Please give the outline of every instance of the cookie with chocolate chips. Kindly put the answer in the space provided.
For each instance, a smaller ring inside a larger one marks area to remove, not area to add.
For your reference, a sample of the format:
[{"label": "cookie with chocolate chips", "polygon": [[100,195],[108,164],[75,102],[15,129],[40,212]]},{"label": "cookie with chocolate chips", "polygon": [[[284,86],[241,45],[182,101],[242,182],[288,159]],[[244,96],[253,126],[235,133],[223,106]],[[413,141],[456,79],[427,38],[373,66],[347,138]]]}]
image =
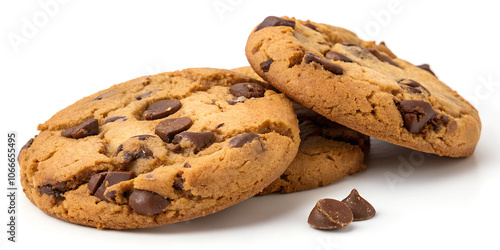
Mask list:
[{"label": "cookie with chocolate chips", "polygon": [[[260,195],[276,192],[287,193],[301,191],[311,189],[330,184],[352,174],[357,173],[365,168],[364,160],[369,151],[370,144],[369,137],[331,121],[311,110],[295,102],[293,106],[299,121],[299,125],[301,141],[296,157],[281,176],[262,191]],[[261,80],[259,76],[253,71],[251,67],[240,67],[232,70]]]},{"label": "cookie with chocolate chips", "polygon": [[251,197],[259,192],[282,174],[293,159],[298,149],[300,139],[297,119],[291,103],[284,95],[268,89],[266,83],[232,71],[205,68],[185,70],[143,77],[119,84],[85,98],[62,110],[37,128],[41,131],[23,147],[19,159],[23,190],[29,199],[47,214],[71,222],[93,227],[119,229],[153,227],[191,219],[213,213]]},{"label": "cookie with chocolate chips", "polygon": [[350,31],[330,25],[298,20],[286,17],[268,17],[250,33],[246,47],[246,57],[257,74],[287,96],[333,121],[370,136],[409,148],[442,156],[459,157],[471,156],[480,137],[481,123],[477,110],[457,93],[437,78],[428,65],[414,65],[397,57],[383,42],[363,41]]}]

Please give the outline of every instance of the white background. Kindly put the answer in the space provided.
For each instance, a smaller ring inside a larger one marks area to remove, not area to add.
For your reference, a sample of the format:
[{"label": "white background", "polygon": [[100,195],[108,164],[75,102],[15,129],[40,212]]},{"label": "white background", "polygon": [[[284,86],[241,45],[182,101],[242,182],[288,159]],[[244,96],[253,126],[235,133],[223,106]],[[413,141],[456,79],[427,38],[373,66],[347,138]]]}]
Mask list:
[{"label": "white background", "polygon": [[[362,1],[261,1],[239,0],[175,1],[0,1],[1,148],[0,184],[2,188],[0,210],[0,249],[19,249],[27,247],[86,249],[90,248],[139,249],[158,247],[165,249],[361,249],[481,249],[498,247],[499,223],[500,160],[498,126],[500,105],[499,8],[490,1],[413,1],[406,0]],[[415,64],[429,63],[439,78],[472,102],[480,111],[483,127],[481,139],[473,156],[463,159],[451,159],[417,152],[374,140],[366,171],[322,188],[286,195],[271,195],[253,198],[213,215],[186,222],[149,229],[120,231],[100,230],[67,223],[46,215],[28,201],[22,192],[18,193],[17,243],[7,242],[6,157],[7,131],[18,132],[18,149],[37,133],[36,127],[56,112],[83,97],[115,84],[140,76],[192,67],[232,68],[247,65],[244,48],[249,32],[268,15],[286,15],[335,25],[356,31],[362,39],[384,41],[398,56]],[[377,210],[376,217],[333,231],[321,231],[310,228],[306,221],[309,213],[317,200],[324,197],[342,199],[355,187]]]}]

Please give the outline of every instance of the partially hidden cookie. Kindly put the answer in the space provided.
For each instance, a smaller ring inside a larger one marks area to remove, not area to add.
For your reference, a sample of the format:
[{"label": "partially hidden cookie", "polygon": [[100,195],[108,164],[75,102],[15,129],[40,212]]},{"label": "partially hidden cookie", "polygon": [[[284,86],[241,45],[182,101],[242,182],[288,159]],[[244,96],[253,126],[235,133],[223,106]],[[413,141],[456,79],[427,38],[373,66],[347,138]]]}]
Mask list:
[{"label": "partially hidden cookie", "polygon": [[[357,173],[365,168],[364,160],[369,151],[370,144],[369,137],[331,121],[311,110],[297,103],[294,103],[294,109],[298,117],[301,141],[296,157],[281,176],[262,191],[260,195],[276,192],[287,193],[311,189],[326,185],[339,180],[351,174]],[[251,67],[242,67],[233,70],[247,75],[260,80],[258,75],[253,71]]]},{"label": "partially hidden cookie", "polygon": [[139,78],[116,85],[85,98],[62,110],[38,127],[40,133],[28,142],[20,154],[19,160],[23,190],[31,201],[47,214],[74,223],[100,228],[119,229],[153,227],[204,216],[216,212],[253,196],[280,176],[296,155],[300,140],[297,120],[290,101],[282,94],[265,89],[266,84],[241,74],[226,70],[202,68],[178,71]]},{"label": "partially hidden cookie", "polygon": [[458,157],[471,156],[480,137],[481,123],[477,110],[457,93],[438,79],[427,64],[417,66],[399,58],[382,42],[378,44],[372,41],[363,41],[350,31],[329,25],[283,17],[268,17],[250,33],[246,47],[246,55],[252,67],[260,76],[289,97],[333,121],[370,136],[409,148],[442,156]]}]

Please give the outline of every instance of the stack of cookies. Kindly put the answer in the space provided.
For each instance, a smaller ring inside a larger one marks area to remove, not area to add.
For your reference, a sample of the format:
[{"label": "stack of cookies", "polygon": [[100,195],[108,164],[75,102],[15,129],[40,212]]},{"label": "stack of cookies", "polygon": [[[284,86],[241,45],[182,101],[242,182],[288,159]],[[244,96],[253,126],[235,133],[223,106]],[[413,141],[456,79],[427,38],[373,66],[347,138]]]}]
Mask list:
[{"label": "stack of cookies", "polygon": [[119,229],[152,227],[188,220],[214,213],[256,195],[276,192],[289,193],[326,185],[365,168],[364,159],[369,151],[369,136],[419,151],[450,157],[465,157],[472,154],[480,136],[481,124],[477,110],[454,91],[439,80],[427,64],[416,66],[399,58],[384,44],[360,40],[354,33],[338,27],[290,18],[268,17],[250,33],[245,52],[251,66],[230,70],[206,68],[188,69],[142,77],[116,85],[80,100],[59,112],[38,127],[39,133],[23,147],[19,156],[23,189],[29,199],[47,214],[71,222],[92,227]]}]

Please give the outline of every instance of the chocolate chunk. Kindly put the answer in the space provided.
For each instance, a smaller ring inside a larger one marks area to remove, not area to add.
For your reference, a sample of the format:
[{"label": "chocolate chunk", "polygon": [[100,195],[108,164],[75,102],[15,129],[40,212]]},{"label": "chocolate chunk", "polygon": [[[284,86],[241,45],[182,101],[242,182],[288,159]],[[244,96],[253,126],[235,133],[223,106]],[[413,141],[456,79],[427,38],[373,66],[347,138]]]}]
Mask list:
[{"label": "chocolate chunk", "polygon": [[98,120],[96,119],[88,119],[78,126],[71,128],[65,130],[61,132],[61,135],[65,137],[79,139],[87,136],[96,135],[98,134]]},{"label": "chocolate chunk", "polygon": [[136,100],[141,100],[148,97],[153,91],[149,91],[147,92],[146,92],[136,96],[136,98],[135,96]]},{"label": "chocolate chunk", "polygon": [[433,130],[436,132],[440,131],[442,128],[443,127],[447,127],[451,120],[448,116],[441,114],[437,114],[434,118],[429,121],[432,126],[433,126]]},{"label": "chocolate chunk", "polygon": [[354,221],[366,220],[375,216],[376,212],[374,208],[370,203],[360,196],[356,189],[353,189],[349,195],[349,196],[342,200],[342,202],[348,206],[352,212]]},{"label": "chocolate chunk", "polygon": [[150,191],[144,190],[135,189],[132,193],[129,198],[129,204],[132,208],[137,214],[146,215],[154,215],[159,213],[165,209],[170,203],[168,200],[156,193]]},{"label": "chocolate chunk", "polygon": [[123,163],[126,164],[127,164],[134,160],[142,158],[143,159],[145,159],[150,158],[154,156],[153,152],[149,149],[144,147],[140,147],[139,150],[135,151],[125,151],[122,157],[123,159]]},{"label": "chocolate chunk", "polygon": [[343,69],[339,66],[333,63],[328,60],[321,57],[310,52],[307,52],[304,58],[304,61],[307,63],[314,62],[318,63],[323,66],[323,68],[337,75],[339,75],[343,74]]},{"label": "chocolate chunk", "polygon": [[260,138],[260,136],[256,134],[250,133],[246,133],[242,135],[241,135],[230,140],[229,144],[231,148],[240,148],[244,146],[245,144],[250,143],[254,140]]},{"label": "chocolate chunk", "polygon": [[353,220],[353,214],[347,205],[337,200],[331,199],[322,199],[317,202],[315,206],[311,212],[308,219],[308,224],[312,227],[318,229],[333,229],[343,227],[349,225]]},{"label": "chocolate chunk", "polygon": [[269,16],[264,19],[264,20],[255,30],[255,32],[266,27],[277,26],[288,26],[293,28],[294,30],[295,26],[295,21],[291,20],[284,19],[274,16]]},{"label": "chocolate chunk", "polygon": [[391,58],[387,56],[382,54],[377,50],[372,48],[368,48],[368,51],[371,53],[382,62],[386,62],[396,67],[399,67],[399,65],[394,62]]},{"label": "chocolate chunk", "polygon": [[46,185],[45,185],[38,187],[38,191],[42,194],[50,195],[53,196],[58,199],[63,198],[62,195],[63,192],[59,190],[53,188],[53,186],[49,184],[48,184]]},{"label": "chocolate chunk", "polygon": [[353,46],[361,47],[362,48],[360,45],[352,43],[341,43],[342,45],[350,47]]},{"label": "chocolate chunk", "polygon": [[90,193],[90,194],[94,194],[99,187],[102,183],[107,174],[107,172],[101,172],[103,173],[99,173],[92,175],[88,183],[88,189]]},{"label": "chocolate chunk", "polygon": [[192,147],[194,150],[196,152],[212,144],[215,140],[215,134],[212,132],[190,132],[186,131],[180,133],[176,135],[175,136],[172,142],[172,143],[177,144],[178,144],[183,148]]},{"label": "chocolate chunk", "polygon": [[38,188],[38,189],[41,194],[54,195],[54,192],[51,185],[44,185],[39,187]]},{"label": "chocolate chunk", "polygon": [[183,185],[185,181],[182,177],[183,173],[184,172],[178,172],[175,179],[173,184],[173,188],[177,190],[181,190],[183,189]]},{"label": "chocolate chunk", "polygon": [[98,134],[98,120],[96,119],[88,119],[80,125],[76,127],[72,133],[72,137],[76,139]]},{"label": "chocolate chunk", "polygon": [[134,178],[134,173],[132,172],[107,172],[104,179],[99,187],[95,192],[94,195],[102,200],[107,200],[107,199],[104,195],[106,188],[121,182],[126,181],[127,181]]},{"label": "chocolate chunk", "polygon": [[111,191],[107,193],[106,192],[106,196],[105,194],[107,200],[110,201],[115,201],[116,199],[116,193],[118,193],[114,190],[112,191]]},{"label": "chocolate chunk", "polygon": [[405,126],[410,133],[416,133],[420,132],[423,126],[431,119],[436,115],[436,113],[430,104],[424,101],[412,100],[406,100],[399,103],[399,109],[402,115],[404,122]]},{"label": "chocolate chunk", "polygon": [[158,101],[152,104],[144,111],[143,115],[143,119],[146,120],[151,120],[160,119],[168,116],[176,112],[180,109],[182,105],[180,101],[175,99],[169,99],[171,100],[166,100]]},{"label": "chocolate chunk", "polygon": [[307,27],[308,27],[316,31],[317,31],[317,30],[316,26],[311,23],[307,23],[303,24]]},{"label": "chocolate chunk", "polygon": [[[34,142],[34,138],[32,138],[28,140],[20,150],[20,152],[21,152],[26,149],[30,147],[33,143]],[[222,124],[224,123],[220,124],[220,125],[224,125]]]},{"label": "chocolate chunk", "polygon": [[424,87],[424,86],[417,82],[411,79],[402,79],[398,81],[398,84],[408,91],[408,92],[418,94],[423,94],[427,96],[430,96],[430,93],[427,88]]},{"label": "chocolate chunk", "polygon": [[223,125],[224,127],[224,123],[221,123],[217,125],[214,129],[214,131],[222,127]]},{"label": "chocolate chunk", "polygon": [[72,137],[72,133],[73,133],[75,128],[68,128],[68,129],[61,131],[61,136],[68,138],[74,138]]},{"label": "chocolate chunk", "polygon": [[230,105],[234,105],[240,102],[236,99],[234,100],[227,100],[228,104]]},{"label": "chocolate chunk", "polygon": [[431,69],[429,64],[424,64],[416,66],[422,69],[427,71],[433,75],[436,76],[435,74]]},{"label": "chocolate chunk", "polygon": [[153,138],[156,136],[146,134],[144,135],[137,135],[130,138],[137,138],[142,141],[147,139],[148,138]]},{"label": "chocolate chunk", "polygon": [[243,96],[247,98],[252,98],[252,97],[256,98],[263,97],[265,92],[265,89],[260,85],[256,83],[239,83],[230,87],[229,90],[230,93],[237,97]]},{"label": "chocolate chunk", "polygon": [[110,92],[106,92],[106,93],[104,93],[98,96],[91,101],[97,101],[102,100],[107,93],[109,93]]},{"label": "chocolate chunk", "polygon": [[168,143],[172,140],[175,135],[185,130],[189,129],[189,128],[192,124],[192,120],[188,117],[182,117],[178,118],[168,119],[162,121],[157,125],[155,129],[155,133],[164,141]]},{"label": "chocolate chunk", "polygon": [[104,123],[105,124],[110,122],[114,122],[119,120],[124,121],[128,120],[127,119],[126,117],[122,116],[114,116],[116,117],[111,117],[106,119]]},{"label": "chocolate chunk", "polygon": [[123,149],[123,144],[120,144],[117,148],[117,150],[115,154],[115,156],[119,154]]},{"label": "chocolate chunk", "polygon": [[350,62],[351,64],[353,61],[353,60],[346,56],[338,52],[334,51],[330,51],[326,53],[325,58],[330,59],[336,61]]},{"label": "chocolate chunk", "polygon": [[260,64],[260,66],[263,71],[264,72],[268,72],[272,63],[273,63],[273,59],[270,59]]},{"label": "chocolate chunk", "polygon": [[32,138],[28,140],[20,150],[18,156],[17,155],[17,159],[19,162],[19,158],[23,150],[27,149],[28,148],[33,144],[34,140],[34,138]]}]

